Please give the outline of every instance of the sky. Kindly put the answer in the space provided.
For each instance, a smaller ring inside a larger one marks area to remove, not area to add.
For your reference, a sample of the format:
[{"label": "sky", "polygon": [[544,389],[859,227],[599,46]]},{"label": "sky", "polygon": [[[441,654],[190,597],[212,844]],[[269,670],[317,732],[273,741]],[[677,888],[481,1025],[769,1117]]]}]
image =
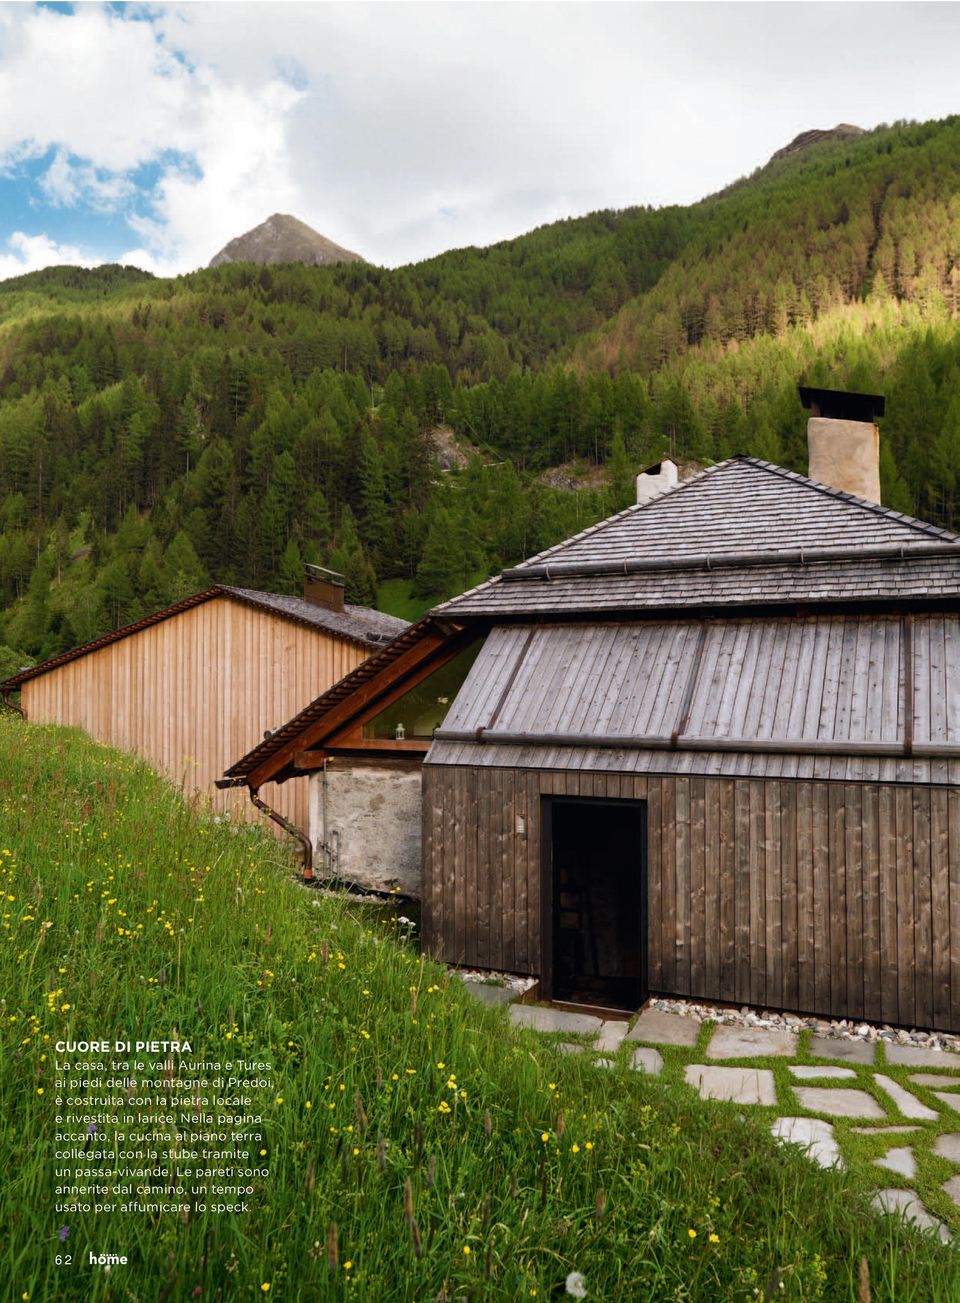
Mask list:
[{"label": "sky", "polygon": [[374,263],[397,267],[451,248],[494,243],[552,221],[604,208],[693,202],[753,170],[801,131],[846,122],[867,128],[895,120],[941,118],[960,110],[955,64],[960,44],[960,3],[551,3],[404,3],[341,3],[37,4],[0,2],[0,279],[54,264],[120,261],[168,276],[204,266],[225,243],[277,212],[290,213]]}]

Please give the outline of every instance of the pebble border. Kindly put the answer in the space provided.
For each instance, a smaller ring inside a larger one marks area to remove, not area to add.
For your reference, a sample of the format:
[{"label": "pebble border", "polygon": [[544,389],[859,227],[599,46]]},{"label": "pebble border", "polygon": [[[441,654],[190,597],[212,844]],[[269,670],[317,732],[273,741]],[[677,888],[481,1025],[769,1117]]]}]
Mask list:
[{"label": "pebble border", "polygon": [[847,1040],[919,1045],[936,1050],[947,1050],[960,1053],[960,1036],[942,1032],[932,1032],[895,1028],[887,1024],[879,1025],[845,1019],[835,1020],[765,1010],[759,1011],[745,1005],[738,1010],[731,1007],[696,1003],[679,999],[654,997],[648,1007],[667,1012],[723,1024],[787,1030],[798,1034],[805,1029],[810,1029],[817,1035]]}]

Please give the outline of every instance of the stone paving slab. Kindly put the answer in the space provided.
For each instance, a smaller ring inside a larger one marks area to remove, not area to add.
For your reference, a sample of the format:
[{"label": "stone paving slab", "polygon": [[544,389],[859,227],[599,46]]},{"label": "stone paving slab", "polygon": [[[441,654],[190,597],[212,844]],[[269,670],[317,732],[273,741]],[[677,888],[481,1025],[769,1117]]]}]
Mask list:
[{"label": "stone paving slab", "polygon": [[867,1064],[873,1064],[875,1057],[875,1043],[860,1040],[854,1041],[832,1037],[812,1036],[810,1043],[810,1053],[813,1058],[844,1060]]},{"label": "stone paving slab", "polygon": [[681,1046],[691,1046],[695,1044],[699,1036],[701,1024],[699,1018],[687,1017],[654,1009],[646,1009],[641,1014],[627,1036],[627,1040]]},{"label": "stone paving slab", "polygon": [[656,1048],[643,1046],[637,1048],[631,1056],[630,1065],[634,1069],[652,1075],[659,1075],[663,1067],[663,1057]]},{"label": "stone paving slab", "polygon": [[745,1105],[753,1104],[776,1105],[777,1101],[773,1073],[768,1069],[720,1067],[714,1065],[695,1064],[686,1066],[685,1077],[686,1083],[697,1089],[703,1099],[725,1100]]},{"label": "stone paving slab", "polygon": [[480,982],[463,978],[463,984],[467,991],[483,1004],[490,1006],[508,1005],[517,998],[517,992],[505,986]]},{"label": "stone paving slab", "polygon": [[832,1125],[819,1119],[792,1117],[782,1117],[775,1120],[771,1128],[774,1137],[784,1142],[800,1145],[805,1149],[808,1157],[824,1168],[844,1168],[845,1164],[841,1156]]},{"label": "stone paving slab", "polygon": [[802,1080],[842,1079],[856,1078],[856,1072],[852,1069],[827,1065],[822,1066],[812,1065],[790,1065],[789,1071],[795,1077]]},{"label": "stone paving slab", "polygon": [[595,1043],[596,1049],[604,1051],[615,1051],[619,1046],[626,1036],[629,1024],[626,1020],[611,1020],[603,1022]]},{"label": "stone paving slab", "polygon": [[917,1126],[897,1125],[892,1126],[872,1127],[854,1127],[850,1129],[852,1134],[867,1135],[906,1134],[916,1132],[921,1129]]},{"label": "stone paving slab", "polygon": [[582,1044],[574,1042],[559,1042],[556,1048],[566,1054],[580,1054],[584,1052],[585,1048]]},{"label": "stone paving slab", "polygon": [[[879,1073],[874,1073],[874,1080],[881,1088],[894,1102],[900,1112],[906,1117],[917,1120],[933,1121],[939,1117],[938,1113],[922,1103],[908,1091],[886,1075]],[[956,1103],[960,1108],[960,1097]]]},{"label": "stone paving slab", "polygon": [[954,1111],[960,1112],[960,1096],[950,1093],[942,1091],[932,1091],[933,1096],[942,1104]]},{"label": "stone paving slab", "polygon": [[951,1077],[933,1073],[919,1073],[909,1075],[908,1080],[916,1085],[932,1087],[954,1087],[960,1085],[960,1077]]},{"label": "stone paving slab", "polygon": [[591,1034],[598,1033],[602,1025],[599,1017],[540,1006],[513,1004],[509,1008],[510,1019],[515,1025],[532,1028],[542,1032],[567,1032]]},{"label": "stone paving slab", "polygon": [[955,1205],[960,1206],[960,1176],[954,1176],[944,1183],[942,1187]]},{"label": "stone paving slab", "polygon": [[798,1039],[795,1034],[769,1028],[742,1027],[734,1025],[719,1025],[714,1032],[707,1049],[707,1057],[714,1059],[747,1058],[774,1056],[794,1056],[797,1052]]},{"label": "stone paving slab", "polygon": [[937,1137],[933,1147],[933,1152],[938,1156],[956,1163],[960,1163],[960,1134],[954,1133],[946,1133]]},{"label": "stone paving slab", "polygon": [[960,1070],[960,1056],[948,1051],[939,1051],[915,1045],[904,1045],[897,1043],[885,1043],[886,1058],[889,1064],[925,1067],[933,1067],[956,1071]]},{"label": "stone paving slab", "polygon": [[883,1118],[885,1114],[875,1099],[863,1090],[839,1087],[794,1087],[795,1093],[802,1107],[813,1112],[826,1113],[834,1117]]},{"label": "stone paving slab", "polygon": [[903,1176],[909,1180],[913,1180],[916,1175],[916,1161],[911,1147],[891,1148],[883,1157],[873,1160],[874,1165],[882,1167]]},{"label": "stone paving slab", "polygon": [[893,1215],[900,1215],[906,1219],[913,1222],[922,1230],[935,1231],[943,1243],[950,1243],[951,1235],[945,1224],[930,1214],[919,1199],[912,1191],[900,1189],[885,1189],[877,1192],[870,1201],[878,1212]]}]

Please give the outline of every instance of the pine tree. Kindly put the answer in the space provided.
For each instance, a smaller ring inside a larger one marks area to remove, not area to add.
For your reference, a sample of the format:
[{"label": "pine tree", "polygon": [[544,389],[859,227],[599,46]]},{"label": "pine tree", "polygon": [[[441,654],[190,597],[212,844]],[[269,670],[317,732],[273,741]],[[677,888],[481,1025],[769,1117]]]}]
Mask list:
[{"label": "pine tree", "polygon": [[634,472],[628,457],[621,432],[618,427],[614,433],[611,445],[610,455],[605,469],[611,514],[622,510],[635,501]]},{"label": "pine tree", "polygon": [[277,591],[294,595],[302,595],[304,580],[304,563],[299,547],[292,537],[287,543],[280,561],[277,576]]},{"label": "pine tree", "polygon": [[164,577],[165,599],[168,604],[202,591],[209,586],[210,580],[199,559],[187,534],[181,530],[173,539],[167,548],[164,557]]}]

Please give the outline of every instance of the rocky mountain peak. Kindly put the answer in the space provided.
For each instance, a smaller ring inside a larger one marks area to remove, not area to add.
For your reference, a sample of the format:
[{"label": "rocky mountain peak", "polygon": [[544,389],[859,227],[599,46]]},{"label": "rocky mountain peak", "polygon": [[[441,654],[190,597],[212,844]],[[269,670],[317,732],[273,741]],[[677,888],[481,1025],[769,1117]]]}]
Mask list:
[{"label": "rocky mountain peak", "polygon": [[842,123],[831,129],[811,129],[798,134],[790,143],[774,153],[769,162],[788,157],[822,141],[851,139],[865,134],[864,130],[854,125]]},{"label": "rocky mountain peak", "polygon": [[251,262],[262,265],[272,265],[286,263],[301,263],[309,265],[329,265],[362,260],[361,256],[334,243],[294,216],[279,213],[271,216],[259,225],[230,241],[210,260],[209,267],[238,262]]}]

